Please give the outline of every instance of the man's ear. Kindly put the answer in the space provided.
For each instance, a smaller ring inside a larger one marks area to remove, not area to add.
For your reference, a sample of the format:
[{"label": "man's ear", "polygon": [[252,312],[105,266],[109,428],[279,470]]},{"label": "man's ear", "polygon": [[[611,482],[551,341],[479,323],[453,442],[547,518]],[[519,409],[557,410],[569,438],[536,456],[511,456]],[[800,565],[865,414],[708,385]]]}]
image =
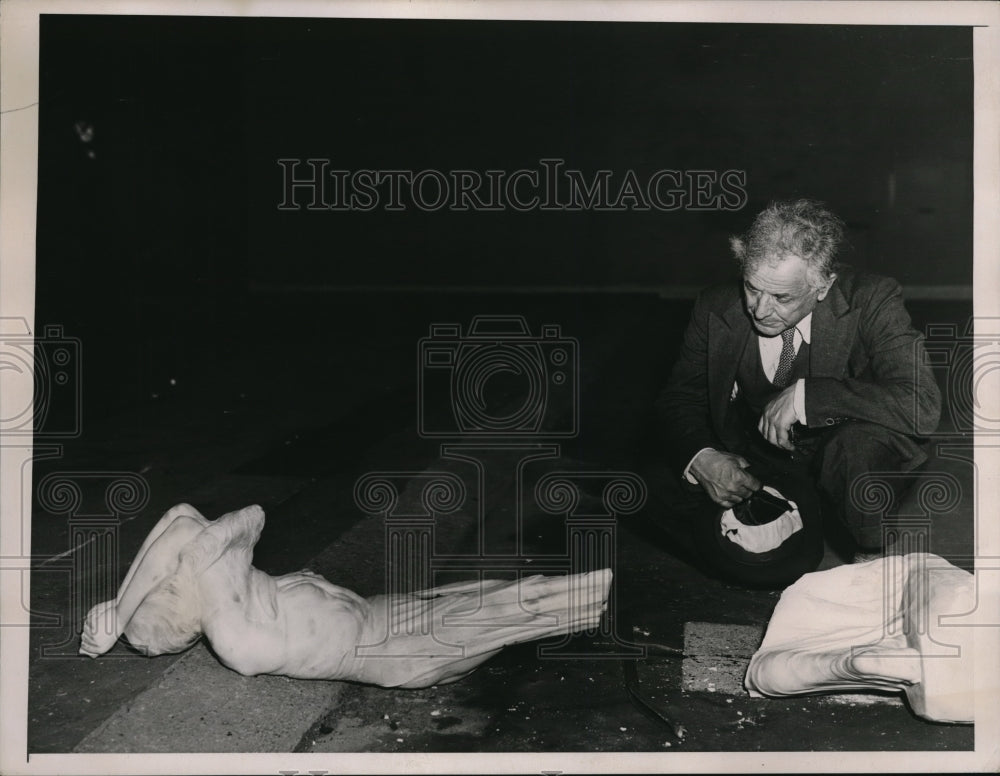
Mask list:
[{"label": "man's ear", "polygon": [[817,294],[817,301],[822,301],[827,295],[837,277],[836,273],[831,273],[827,278]]}]

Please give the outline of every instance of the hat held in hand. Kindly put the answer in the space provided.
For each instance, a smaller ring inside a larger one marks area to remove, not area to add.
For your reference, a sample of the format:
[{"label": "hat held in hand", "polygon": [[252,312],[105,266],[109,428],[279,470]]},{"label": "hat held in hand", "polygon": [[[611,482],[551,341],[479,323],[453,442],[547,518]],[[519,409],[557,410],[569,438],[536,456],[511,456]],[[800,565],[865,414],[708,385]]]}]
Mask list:
[{"label": "hat held in hand", "polygon": [[775,489],[769,486],[765,486],[747,498],[721,514],[719,529],[723,537],[749,553],[756,554],[770,553],[783,545],[787,539],[802,529],[802,519],[795,502],[787,500]]}]

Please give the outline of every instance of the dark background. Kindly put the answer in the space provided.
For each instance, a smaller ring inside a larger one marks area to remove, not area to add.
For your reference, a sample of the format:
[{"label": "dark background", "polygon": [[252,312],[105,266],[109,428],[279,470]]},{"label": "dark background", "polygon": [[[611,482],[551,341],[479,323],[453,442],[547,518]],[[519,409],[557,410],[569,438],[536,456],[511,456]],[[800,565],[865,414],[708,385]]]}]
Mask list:
[{"label": "dark background", "polygon": [[[971,33],[968,28],[624,23],[44,16],[41,25],[37,328],[55,322],[84,342],[84,406],[90,418],[179,389],[257,335],[250,322],[297,337],[313,324],[307,312],[359,304],[356,287],[650,288],[687,305],[687,290],[733,274],[726,240],[772,198],[808,196],[827,201],[848,222],[852,264],[894,276],[916,295],[950,297],[971,285],[973,95]],[[539,169],[539,159],[557,157],[589,178],[597,169],[611,169],[614,182],[633,169],[642,181],[655,170],[745,170],[747,201],[741,211],[425,212],[341,212],[279,211],[283,179],[277,158],[329,158],[333,169]],[[355,331],[323,331],[320,339],[331,349]],[[376,318],[389,327],[395,308],[382,305]],[[417,321],[407,337],[426,334],[426,321]]]}]

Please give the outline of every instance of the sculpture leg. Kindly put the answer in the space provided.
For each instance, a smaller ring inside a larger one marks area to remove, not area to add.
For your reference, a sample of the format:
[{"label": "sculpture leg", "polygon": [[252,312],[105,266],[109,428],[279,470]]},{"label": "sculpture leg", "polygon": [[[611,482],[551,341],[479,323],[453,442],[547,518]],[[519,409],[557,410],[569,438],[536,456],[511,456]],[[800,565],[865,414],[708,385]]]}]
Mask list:
[{"label": "sculpture leg", "polygon": [[851,645],[830,651],[788,648],[764,652],[752,661],[746,680],[751,695],[757,697],[763,695],[778,697],[814,692],[854,691],[884,691],[897,692],[920,680],[919,654],[914,650],[896,645],[879,646],[871,645],[858,652]]},{"label": "sculpture leg", "polygon": [[609,569],[579,574],[547,577],[539,575],[515,580],[494,580],[448,585],[407,595],[379,596],[369,599],[370,606],[352,672],[344,677],[386,686],[414,688],[455,681],[509,645],[597,628],[608,598],[612,575]]},{"label": "sculpture leg", "polygon": [[976,612],[992,613],[999,610],[997,592],[979,584],[973,575],[950,564],[939,556],[911,554],[904,557],[906,580],[902,601],[903,629],[907,642],[919,656],[919,681],[905,691],[911,706],[919,716],[943,722],[974,722],[977,694],[989,694],[992,690],[975,669],[976,634],[982,632]]},{"label": "sculpture leg", "polygon": [[913,712],[930,720],[950,722],[972,722],[977,689],[973,669],[975,628],[948,625],[972,612],[978,604],[974,576],[935,556],[915,553],[900,557],[897,563],[889,558],[843,566],[806,576],[782,594],[760,649],[751,659],[744,685],[753,697],[851,690],[905,692]]}]

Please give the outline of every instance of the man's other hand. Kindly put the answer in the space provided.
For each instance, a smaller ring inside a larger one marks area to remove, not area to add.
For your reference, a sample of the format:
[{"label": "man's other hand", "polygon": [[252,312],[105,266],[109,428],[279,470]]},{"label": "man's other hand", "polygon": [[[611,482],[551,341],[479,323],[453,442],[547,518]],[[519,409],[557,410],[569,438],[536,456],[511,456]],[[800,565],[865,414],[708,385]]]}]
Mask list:
[{"label": "man's other hand", "polygon": [[793,383],[774,398],[764,407],[757,428],[767,441],[773,445],[789,451],[796,449],[790,437],[790,429],[797,419],[794,406],[795,384]]},{"label": "man's other hand", "polygon": [[731,507],[748,497],[762,486],[758,479],[745,470],[749,465],[748,461],[741,456],[709,449],[700,452],[691,463],[690,472],[714,502],[726,508]]}]

